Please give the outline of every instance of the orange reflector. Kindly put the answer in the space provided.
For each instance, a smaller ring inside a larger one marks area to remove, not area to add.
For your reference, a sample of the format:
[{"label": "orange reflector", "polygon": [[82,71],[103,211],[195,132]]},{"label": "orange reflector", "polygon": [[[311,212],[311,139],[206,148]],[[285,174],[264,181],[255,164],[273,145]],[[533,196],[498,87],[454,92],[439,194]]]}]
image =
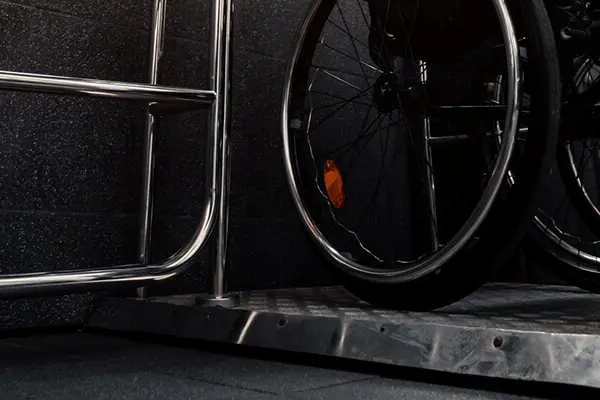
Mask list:
[{"label": "orange reflector", "polygon": [[324,166],[324,181],[328,196],[331,203],[335,208],[339,208],[343,207],[345,199],[343,188],[343,182],[341,174],[334,161],[332,160],[326,160]]}]

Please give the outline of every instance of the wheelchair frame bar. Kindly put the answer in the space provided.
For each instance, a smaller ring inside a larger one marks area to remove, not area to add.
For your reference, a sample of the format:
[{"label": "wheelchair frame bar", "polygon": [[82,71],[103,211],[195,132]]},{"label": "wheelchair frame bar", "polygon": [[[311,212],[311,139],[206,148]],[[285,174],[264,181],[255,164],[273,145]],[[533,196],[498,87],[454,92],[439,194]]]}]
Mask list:
[{"label": "wheelchair frame bar", "polygon": [[[0,88],[12,90],[81,95],[146,101],[148,104],[144,142],[144,163],[138,264],[115,266],[110,268],[0,275],[0,294],[1,298],[90,291],[110,288],[116,285],[129,285],[136,287],[170,278],[184,271],[206,244],[218,220],[216,259],[213,272],[212,294],[216,299],[225,297],[225,264],[227,232],[229,165],[230,94],[232,0],[213,0],[211,19],[210,44],[210,70],[208,90],[184,89],[156,85],[165,29],[166,0],[153,0],[150,46],[150,84],[127,83],[0,71]],[[166,102],[178,105],[188,105],[181,110],[188,111],[190,103],[203,104],[210,103],[209,130],[207,136],[207,178],[205,199],[199,224],[192,238],[176,253],[162,264],[148,264],[152,213],[153,157],[153,137],[156,123],[151,108],[157,102]]]}]

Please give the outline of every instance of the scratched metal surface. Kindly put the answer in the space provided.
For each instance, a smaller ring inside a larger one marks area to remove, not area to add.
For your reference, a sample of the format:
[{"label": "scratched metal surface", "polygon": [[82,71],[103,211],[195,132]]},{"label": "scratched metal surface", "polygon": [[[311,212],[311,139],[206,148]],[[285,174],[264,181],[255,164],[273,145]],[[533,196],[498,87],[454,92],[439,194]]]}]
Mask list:
[{"label": "scratched metal surface", "polygon": [[118,330],[137,331],[317,354],[458,373],[600,387],[600,298],[574,288],[495,284],[487,286],[456,304],[434,312],[409,313],[373,308],[352,296],[340,287],[289,289],[247,292],[241,294],[241,305],[233,309],[196,306],[193,295],[155,298],[147,300],[123,299],[108,299],[99,304],[89,322],[91,326]]}]

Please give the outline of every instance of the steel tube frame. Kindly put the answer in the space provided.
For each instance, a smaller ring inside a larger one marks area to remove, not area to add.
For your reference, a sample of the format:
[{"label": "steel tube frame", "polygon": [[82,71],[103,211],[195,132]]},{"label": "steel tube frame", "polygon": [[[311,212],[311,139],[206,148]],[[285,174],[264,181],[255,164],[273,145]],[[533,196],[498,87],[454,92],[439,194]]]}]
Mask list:
[{"label": "steel tube frame", "polygon": [[220,146],[217,154],[212,155],[218,162],[217,168],[208,171],[211,175],[208,180],[217,180],[219,189],[217,196],[217,231],[215,243],[214,262],[212,271],[211,288],[208,296],[199,299],[199,302],[206,305],[233,306],[239,302],[239,296],[226,294],[226,266],[229,214],[230,158],[230,147],[229,134],[231,122],[231,77],[233,48],[232,44],[233,0],[213,0],[216,5],[213,9],[218,10],[212,15],[217,30],[212,34],[223,39],[211,41],[217,46],[212,52],[219,54],[216,63],[211,64],[210,79],[210,88],[214,87],[216,92],[221,94],[220,99],[221,104],[214,103],[211,112],[211,119],[209,126],[215,131],[208,134],[220,137]]},{"label": "steel tube frame", "polygon": [[[170,278],[184,271],[206,244],[218,219],[221,240],[226,240],[226,226],[228,194],[225,188],[228,177],[229,161],[223,158],[229,156],[228,135],[230,112],[230,68],[232,0],[213,0],[210,41],[210,73],[208,90],[185,89],[152,85],[153,77],[157,77],[158,62],[160,58],[160,46],[151,51],[150,84],[127,83],[0,71],[0,89],[93,96],[146,101],[150,103],[158,102],[185,103],[210,103],[209,131],[207,137],[207,188],[200,221],[194,234],[188,243],[162,264],[130,264],[101,269],[71,270],[20,274],[0,275],[0,294],[1,298],[99,290],[110,288],[116,285],[129,285],[137,287]],[[141,229],[148,233],[150,225],[145,225],[151,218],[152,191],[146,189],[152,180],[152,136],[154,124],[147,124],[145,143],[145,164],[143,213]],[[164,33],[164,21],[160,21],[166,0],[153,0],[153,17],[151,45],[161,45]],[[214,294],[223,298],[225,253],[217,251],[217,261],[215,265],[215,287]],[[143,244],[139,256],[140,261],[147,260],[148,241]],[[218,238],[217,243],[221,243],[222,249],[227,248]]]},{"label": "steel tube frame", "polygon": [[213,103],[217,96],[215,90],[204,90],[144,84],[58,76],[6,71],[0,71],[0,89],[16,91],[55,94],[74,95],[92,97],[101,97],[126,100],[136,100],[143,101],[206,105]]},{"label": "steel tube frame", "polygon": [[[227,105],[223,110],[225,114],[221,121],[228,126],[223,126],[222,145],[220,156],[221,163],[219,171],[219,176],[220,189],[218,201],[219,205],[216,242],[215,263],[212,280],[212,289],[211,293],[216,299],[223,298],[226,293],[225,279],[229,214],[230,165],[231,161],[229,135],[231,118],[229,113],[231,108],[230,86],[231,82],[227,81],[222,83],[228,87],[221,88],[224,94],[223,102]],[[229,38],[225,41],[229,46],[231,42],[230,33],[230,29],[232,21],[232,4],[228,2],[223,23],[224,31],[221,33]],[[223,69],[229,72],[225,75],[231,76],[231,48],[224,49]]]},{"label": "steel tube frame", "polygon": [[[157,127],[157,119],[150,111],[151,103],[146,108],[144,135],[143,169],[140,211],[138,257],[140,264],[145,265],[149,264],[151,249],[151,234],[153,215],[154,152],[154,138]],[[153,4],[150,34],[149,53],[149,63],[148,80],[151,85],[158,85],[161,58],[163,54],[167,0],[156,0]],[[147,296],[147,287],[141,287],[136,290],[139,297],[143,298]]]},{"label": "steel tube frame", "polygon": [[[434,176],[432,168],[433,161],[431,145],[430,141],[431,137],[431,126],[429,116],[422,117],[422,130],[423,138],[419,138],[418,143],[421,144],[423,155],[421,169],[427,203],[428,211],[429,215],[428,220],[428,226],[431,243],[431,250],[436,252],[439,247],[439,242],[437,225],[437,210],[435,188]],[[419,79],[422,84],[427,84],[428,77],[427,64],[423,61],[419,61],[418,66]]]}]

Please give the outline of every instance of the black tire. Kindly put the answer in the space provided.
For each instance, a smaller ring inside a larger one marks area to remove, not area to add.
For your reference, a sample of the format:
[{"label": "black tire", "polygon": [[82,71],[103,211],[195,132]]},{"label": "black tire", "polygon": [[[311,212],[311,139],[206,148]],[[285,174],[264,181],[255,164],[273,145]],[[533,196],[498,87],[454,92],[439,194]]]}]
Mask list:
[{"label": "black tire", "polygon": [[528,75],[526,80],[531,98],[527,140],[522,153],[516,154],[511,162],[511,170],[519,177],[514,185],[505,184],[491,211],[473,240],[449,262],[437,270],[414,280],[398,284],[387,284],[367,282],[337,270],[344,286],[359,297],[375,306],[387,308],[419,310],[435,309],[456,301],[475,290],[484,283],[490,273],[502,265],[513,253],[522,240],[529,228],[537,207],[537,200],[543,191],[556,145],[560,112],[560,99],[561,89],[558,63],[553,33],[547,13],[541,0],[518,0],[509,5],[515,24],[527,39]]}]

